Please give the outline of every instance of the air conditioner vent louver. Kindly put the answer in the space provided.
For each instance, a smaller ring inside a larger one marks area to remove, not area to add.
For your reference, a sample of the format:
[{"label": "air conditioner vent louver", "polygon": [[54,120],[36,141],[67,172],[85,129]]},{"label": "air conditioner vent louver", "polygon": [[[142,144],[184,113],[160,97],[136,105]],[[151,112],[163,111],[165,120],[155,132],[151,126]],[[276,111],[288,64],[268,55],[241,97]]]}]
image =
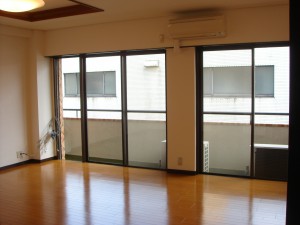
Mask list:
[{"label": "air conditioner vent louver", "polygon": [[222,37],[226,35],[225,28],[225,20],[223,15],[218,15],[220,16],[211,16],[191,18],[178,19],[170,20],[168,26],[168,30],[169,34],[172,39],[190,39],[201,38],[218,37]]},{"label": "air conditioner vent louver", "polygon": [[209,142],[207,141],[203,141],[203,172],[207,172],[208,174],[209,170]]}]

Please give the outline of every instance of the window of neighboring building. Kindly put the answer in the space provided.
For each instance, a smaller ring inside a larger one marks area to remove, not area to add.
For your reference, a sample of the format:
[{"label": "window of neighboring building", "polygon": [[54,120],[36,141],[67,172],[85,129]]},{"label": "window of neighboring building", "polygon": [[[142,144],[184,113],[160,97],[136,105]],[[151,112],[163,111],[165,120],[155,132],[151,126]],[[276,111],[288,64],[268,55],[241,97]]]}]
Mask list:
[{"label": "window of neighboring building", "polygon": [[[116,96],[116,72],[114,71],[98,71],[96,72],[87,72],[86,75],[87,96],[90,97],[112,97]],[[65,91],[65,96],[68,97],[75,97],[80,95],[79,73],[64,73]]]},{"label": "window of neighboring building", "polygon": [[80,92],[79,81],[79,74],[77,73],[65,73],[64,76],[65,96],[71,97],[72,96],[79,96]]},{"label": "window of neighboring building", "polygon": [[272,65],[268,65],[270,66],[256,66],[255,69],[255,96],[257,97],[262,96],[270,97],[274,97],[274,66]]},{"label": "window of neighboring building", "polygon": [[[204,68],[204,96],[229,97],[247,97],[251,95],[251,88],[248,83],[251,83],[251,66],[237,66],[235,67],[208,67]],[[262,66],[255,66],[255,97],[274,97],[274,65],[266,65]]]}]

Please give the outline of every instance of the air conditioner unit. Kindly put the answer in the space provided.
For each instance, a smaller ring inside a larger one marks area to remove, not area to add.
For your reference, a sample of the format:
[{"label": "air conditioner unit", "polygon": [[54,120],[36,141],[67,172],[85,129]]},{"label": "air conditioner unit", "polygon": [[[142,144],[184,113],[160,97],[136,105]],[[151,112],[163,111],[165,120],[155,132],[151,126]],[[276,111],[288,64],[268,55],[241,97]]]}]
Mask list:
[{"label": "air conditioner unit", "polygon": [[288,149],[288,145],[270,144],[254,144],[254,178],[266,179],[279,180],[288,181],[288,157],[289,152]]},{"label": "air conditioner unit", "polygon": [[203,141],[203,172],[209,172],[209,142],[207,141]]},{"label": "air conditioner unit", "polygon": [[183,39],[207,38],[216,37],[222,37],[226,35],[225,28],[225,19],[223,15],[219,15],[217,16],[194,17],[190,18],[176,19],[170,20],[168,26],[168,32],[171,38],[180,40]]}]

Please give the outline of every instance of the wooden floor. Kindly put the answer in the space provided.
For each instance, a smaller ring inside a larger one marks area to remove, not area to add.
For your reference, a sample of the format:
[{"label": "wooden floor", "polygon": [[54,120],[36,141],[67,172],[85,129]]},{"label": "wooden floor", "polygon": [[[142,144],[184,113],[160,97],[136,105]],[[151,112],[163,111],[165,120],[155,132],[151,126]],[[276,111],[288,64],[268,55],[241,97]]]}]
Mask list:
[{"label": "wooden floor", "polygon": [[30,164],[0,171],[0,225],[121,225],[125,224],[146,225],[192,225],[196,224],[208,225],[285,225],[285,219],[287,182],[281,182],[246,179],[207,175],[183,175],[169,174],[163,171],[140,169],[70,161],[54,161],[37,164]]}]

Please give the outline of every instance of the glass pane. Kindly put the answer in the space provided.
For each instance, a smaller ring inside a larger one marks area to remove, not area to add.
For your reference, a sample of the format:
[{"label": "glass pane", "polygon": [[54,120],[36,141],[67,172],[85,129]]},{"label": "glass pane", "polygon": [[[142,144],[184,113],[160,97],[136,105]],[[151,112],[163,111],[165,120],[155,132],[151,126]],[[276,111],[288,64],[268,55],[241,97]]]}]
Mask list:
[{"label": "glass pane", "polygon": [[128,110],[166,110],[165,95],[165,54],[154,54],[150,55],[143,55],[127,56],[127,96]]},{"label": "glass pane", "polygon": [[261,144],[288,145],[288,141],[289,121],[289,116],[279,115],[256,115],[255,118],[255,134],[254,143],[259,144]]},{"label": "glass pane", "polygon": [[[250,112],[251,110],[251,50],[245,49],[247,50],[235,50],[213,51],[207,51],[203,53],[204,77],[204,112],[212,112],[210,111],[219,112]],[[206,92],[211,92],[211,95],[207,95]],[[210,76],[212,77],[205,77]]]},{"label": "glass pane", "polygon": [[273,70],[266,71],[266,69],[263,71],[258,71],[258,72],[270,77],[271,75],[265,73],[269,73],[273,72],[273,83],[271,79],[269,79],[269,83],[264,82],[264,84],[262,79],[256,79],[255,88],[257,90],[261,90],[261,92],[266,93],[272,89],[273,89],[274,93],[272,97],[264,96],[256,97],[255,102],[255,111],[258,112],[283,113],[289,113],[289,47],[275,47],[271,48],[255,48],[255,64],[256,68],[255,71],[256,73],[258,68],[264,66],[268,66],[273,68]]},{"label": "glass pane", "polygon": [[251,67],[241,66],[237,67],[223,67],[213,68],[213,90],[215,95],[224,96],[233,96],[240,97],[247,96],[249,97],[251,93],[251,80]]},{"label": "glass pane", "polygon": [[289,125],[288,126],[289,117],[281,115],[256,115],[255,118],[254,154],[254,176],[257,178],[268,179],[283,180],[287,180],[288,168],[288,147]]},{"label": "glass pane", "polygon": [[[88,131],[88,153],[89,161],[93,161],[105,163],[122,164],[123,162],[122,139],[122,125],[121,102],[121,83],[120,56],[109,56],[107,57],[92,57],[86,59],[87,82],[90,76],[90,85],[87,85],[87,93],[91,93],[87,97],[88,125],[87,123]],[[106,95],[105,90],[112,90],[113,85],[115,90],[115,95]],[[110,79],[108,74],[112,74],[115,79]],[[117,110],[115,111],[109,111],[111,110]]]},{"label": "glass pane", "polygon": [[205,96],[209,95],[207,96],[213,95],[213,68],[203,68],[203,82],[204,96]]},{"label": "glass pane", "polygon": [[157,168],[166,169],[166,113],[128,113],[128,145],[129,165],[134,166],[146,167],[151,168]]},{"label": "glass pane", "polygon": [[[288,158],[289,114],[288,116],[289,108],[289,47],[274,47],[272,48],[259,48],[255,49],[255,63],[256,68],[255,72],[259,73],[265,77],[264,80],[257,78],[257,73],[256,76],[255,89],[261,91],[264,95],[256,95],[255,102],[255,114],[254,147],[254,177],[265,179],[287,180],[288,164]],[[271,89],[273,91],[273,95],[268,95]],[[257,68],[265,68],[261,71],[257,71]]]},{"label": "glass pane", "polygon": [[88,97],[92,97],[95,96],[95,97],[99,96],[103,96],[104,92],[104,78],[103,73],[99,72],[87,72],[86,75],[86,85],[87,95]]},{"label": "glass pane", "polygon": [[274,66],[255,66],[255,96],[268,97],[274,97]]},{"label": "glass pane", "polygon": [[65,95],[66,96],[75,96],[79,95],[80,91],[79,82],[79,74],[77,73],[64,73],[64,81],[65,89],[64,87]]},{"label": "glass pane", "polygon": [[204,134],[204,147],[205,145],[209,148],[206,154],[206,159],[208,157],[209,169],[203,172],[214,173],[231,175],[250,176],[250,160],[251,138],[251,133],[250,116],[246,115],[222,115],[204,114],[204,126],[203,130]]},{"label": "glass pane", "polygon": [[110,71],[112,72],[105,72],[105,76],[104,79],[105,77],[104,83],[105,81],[105,95],[116,95],[116,75],[114,71]]},{"label": "glass pane", "polygon": [[122,147],[122,119],[121,112],[114,112],[88,111],[88,141],[89,157],[89,161],[101,162],[106,163],[123,164]]},{"label": "glass pane", "polygon": [[[63,100],[63,111],[64,125],[62,143],[65,147],[65,155],[66,159],[81,160],[82,156],[81,130],[80,98],[79,83],[79,60],[78,56],[73,58],[62,58],[62,75],[66,77],[62,80]],[[68,96],[67,91],[71,91],[72,88],[73,96]],[[71,75],[72,79],[69,79]]]},{"label": "glass pane", "polygon": [[[87,102],[87,108],[90,109],[121,110],[121,75],[120,56],[106,56],[104,57],[92,57],[86,59],[87,81],[87,91],[88,95]],[[106,74],[114,74],[114,78],[111,77],[111,75],[106,76]],[[91,79],[89,80],[90,75]]]}]

